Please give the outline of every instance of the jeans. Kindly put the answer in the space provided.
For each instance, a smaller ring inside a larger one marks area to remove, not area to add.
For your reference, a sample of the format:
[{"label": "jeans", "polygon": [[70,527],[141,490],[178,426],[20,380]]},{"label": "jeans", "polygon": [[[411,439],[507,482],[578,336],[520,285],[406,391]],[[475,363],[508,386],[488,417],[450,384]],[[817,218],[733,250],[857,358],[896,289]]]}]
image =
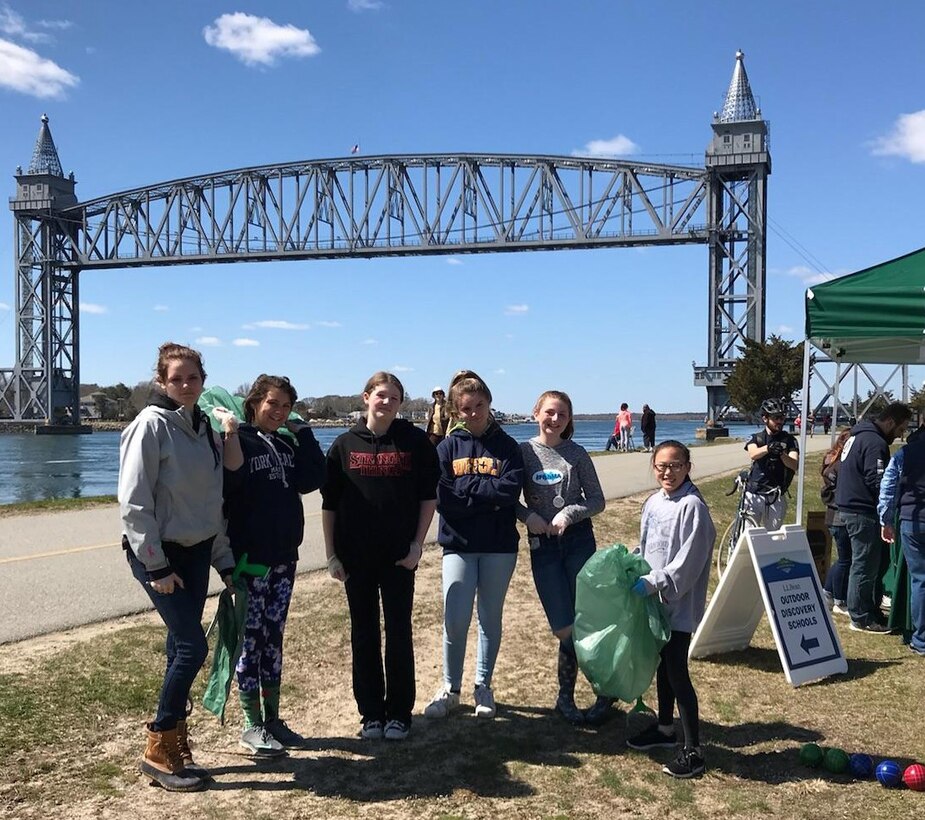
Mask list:
[{"label": "jeans", "polygon": [[875,516],[842,511],[841,516],[850,539],[852,552],[847,594],[848,609],[853,622],[861,627],[873,622],[880,623],[884,620],[879,608],[880,597],[879,584],[880,568],[885,552],[883,542],[880,535],[880,524]]},{"label": "jeans", "polygon": [[[352,570],[345,584],[351,619],[352,675],[354,697],[363,722],[397,720],[410,724],[415,695],[415,665],[412,634],[412,609],[414,594],[415,572],[399,566],[386,565]],[[380,596],[385,630],[385,663],[383,671],[382,644],[380,629]]]},{"label": "jeans", "polygon": [[910,607],[913,633],[909,644],[918,652],[925,653],[925,523],[917,521],[908,521],[902,520],[900,526],[903,554],[909,571],[911,591]]},{"label": "jeans", "polygon": [[178,720],[186,718],[188,696],[193,683],[208,655],[208,647],[202,624],[202,617],[208,589],[212,538],[191,547],[187,547],[163,541],[162,547],[172,570],[185,583],[182,588],[177,585],[171,594],[163,594],[155,591],[150,585],[145,568],[130,549],[126,550],[127,559],[134,576],[142,585],[168,629],[166,644],[166,668],[155,719],[152,725],[152,731],[168,731],[174,729]]},{"label": "jeans", "polygon": [[474,601],[477,595],[478,640],[475,685],[490,686],[502,635],[502,616],[504,600],[517,560],[517,553],[444,553],[442,571],[444,606],[444,681],[451,690],[459,691],[461,687],[467,639]]},{"label": "jeans", "polygon": [[844,605],[847,600],[848,580],[851,566],[852,554],[851,540],[844,525],[834,525],[829,527],[836,549],[836,561],[830,567],[825,580],[824,587],[825,591],[829,593],[834,601]]},{"label": "jeans", "polygon": [[586,519],[568,528],[563,535],[556,537],[530,535],[532,573],[537,591],[552,631],[556,632],[571,626],[575,616],[575,591],[577,574],[595,551],[596,545],[590,520]]}]

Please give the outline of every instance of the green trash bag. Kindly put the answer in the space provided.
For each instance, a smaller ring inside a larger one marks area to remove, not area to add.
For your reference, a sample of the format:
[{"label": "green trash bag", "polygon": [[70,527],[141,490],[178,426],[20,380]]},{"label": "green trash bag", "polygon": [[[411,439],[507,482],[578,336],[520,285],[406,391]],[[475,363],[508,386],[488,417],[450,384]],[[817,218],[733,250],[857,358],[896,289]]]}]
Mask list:
[{"label": "green trash bag", "polygon": [[638,578],[651,570],[649,564],[638,555],[629,553],[624,545],[617,544],[594,553],[578,574],[576,584],[576,614],[573,633],[578,662],[595,693],[629,702],[636,701],[650,686],[660,661],[659,652],[669,639],[671,631],[666,611],[656,595],[641,597],[630,590]]},{"label": "green trash bag", "polygon": [[[244,406],[244,397],[232,395],[224,387],[216,386],[203,391],[198,400],[198,404],[209,420],[214,432],[222,433],[221,421],[211,412],[216,407],[221,407],[233,412],[241,422],[245,421]],[[279,434],[296,440],[294,434],[284,425],[278,429]],[[303,418],[296,412],[292,410],[288,419],[304,422]]]},{"label": "green trash bag", "polygon": [[246,582],[242,579],[235,579],[235,596],[227,589],[223,590],[219,597],[218,606],[213,626],[218,626],[218,635],[213,656],[213,662],[211,671],[202,700],[204,707],[218,717],[223,725],[225,709],[234,677],[234,670],[241,652],[248,600]]}]

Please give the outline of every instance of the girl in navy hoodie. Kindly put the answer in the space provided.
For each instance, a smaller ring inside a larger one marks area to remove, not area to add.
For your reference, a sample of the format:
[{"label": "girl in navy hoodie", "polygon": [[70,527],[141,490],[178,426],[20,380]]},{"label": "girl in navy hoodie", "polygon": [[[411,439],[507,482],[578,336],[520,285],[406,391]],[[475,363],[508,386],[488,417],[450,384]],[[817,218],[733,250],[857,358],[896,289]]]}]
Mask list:
[{"label": "girl in navy hoodie", "polygon": [[[437,462],[436,451],[423,430],[396,416],[405,395],[401,382],[391,373],[377,372],[368,381],[361,396],[366,407],[366,418],[336,440],[327,455],[327,479],[323,488],[322,521],[329,573],[345,585],[350,614],[354,694],[362,721],[361,738],[402,741],[409,735],[416,692],[411,620],[415,572],[436,506]],[[380,599],[385,628],[385,669],[383,665],[380,627]]]},{"label": "girl in navy hoodie", "polygon": [[[299,748],[305,741],[279,717],[283,635],[293,588],[299,546],[303,537],[304,515],[300,494],[320,488],[324,477],[324,457],[309,425],[287,420],[298,395],[287,378],[262,374],[256,379],[244,402],[245,423],[234,433],[225,433],[225,469],[224,492],[229,537],[236,560],[246,553],[249,561],[270,567],[265,578],[246,576],[248,604],[241,654],[235,670],[245,722],[240,744],[258,758],[285,755],[285,748]],[[277,432],[284,425],[295,435],[295,442]]]},{"label": "girl in navy hoodie", "polygon": [[516,563],[519,536],[516,526],[516,508],[523,486],[523,459],[519,445],[501,429],[490,413],[492,396],[486,384],[473,371],[460,371],[452,380],[449,392],[451,424],[447,437],[437,446],[441,474],[437,490],[440,517],[439,542],[443,547],[444,648],[444,684],[424,711],[427,718],[443,718],[459,706],[467,637],[474,601],[478,601],[478,646],[474,697],[476,718],[492,718],[497,714],[491,682],[501,640],[503,603]]}]

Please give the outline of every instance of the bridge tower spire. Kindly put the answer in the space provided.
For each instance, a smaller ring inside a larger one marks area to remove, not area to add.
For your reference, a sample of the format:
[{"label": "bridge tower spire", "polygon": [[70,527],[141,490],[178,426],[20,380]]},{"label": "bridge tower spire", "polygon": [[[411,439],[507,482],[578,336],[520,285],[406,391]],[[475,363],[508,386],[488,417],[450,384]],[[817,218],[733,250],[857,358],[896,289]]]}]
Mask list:
[{"label": "bridge tower spire", "polygon": [[725,384],[737,357],[737,349],[745,340],[764,341],[766,314],[766,265],[767,179],[771,172],[769,145],[769,125],[756,104],[745,68],[742,50],[736,53],[734,70],[721,113],[713,113],[713,137],[706,151],[705,162],[708,176],[707,223],[709,234],[708,288],[709,292],[708,357],[706,366],[694,365],[694,384],[707,388],[707,412],[709,420],[716,421],[729,409],[729,399]]},{"label": "bridge tower spire", "polygon": [[15,223],[16,291],[16,360],[12,369],[0,370],[0,417],[80,429],[79,396],[79,374],[78,267],[74,266],[78,225],[65,216],[64,209],[77,204],[74,173],[65,177],[49,126],[49,119],[44,113],[28,170],[16,169],[16,195],[9,200]]}]

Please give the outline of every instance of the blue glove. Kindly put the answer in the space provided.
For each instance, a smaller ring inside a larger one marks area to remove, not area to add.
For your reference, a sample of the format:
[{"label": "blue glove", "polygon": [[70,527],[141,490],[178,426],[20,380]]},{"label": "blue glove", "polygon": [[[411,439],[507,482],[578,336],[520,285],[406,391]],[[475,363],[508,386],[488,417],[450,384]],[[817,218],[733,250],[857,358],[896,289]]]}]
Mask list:
[{"label": "blue glove", "polygon": [[641,597],[646,597],[650,594],[645,581],[640,577],[631,588],[632,592]]}]

